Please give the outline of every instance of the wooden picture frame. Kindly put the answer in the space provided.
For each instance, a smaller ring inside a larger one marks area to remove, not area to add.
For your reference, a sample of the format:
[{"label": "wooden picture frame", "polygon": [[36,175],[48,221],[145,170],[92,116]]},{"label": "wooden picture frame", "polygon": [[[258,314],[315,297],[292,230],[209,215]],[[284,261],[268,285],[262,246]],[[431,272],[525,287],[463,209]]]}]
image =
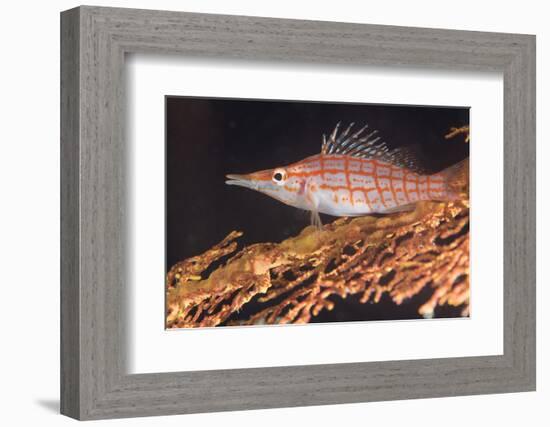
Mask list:
[{"label": "wooden picture frame", "polygon": [[[232,16],[82,6],[61,13],[61,413],[80,420],[206,412],[524,391],[535,390],[535,36],[508,34]],[[421,67],[458,70],[486,70],[503,72],[504,83],[504,330],[503,355],[433,359],[128,375],[125,370],[125,350],[126,336],[124,292],[127,277],[125,207],[126,169],[124,115],[124,62],[126,53],[143,53],[339,64],[349,66],[366,64],[399,67]]]}]

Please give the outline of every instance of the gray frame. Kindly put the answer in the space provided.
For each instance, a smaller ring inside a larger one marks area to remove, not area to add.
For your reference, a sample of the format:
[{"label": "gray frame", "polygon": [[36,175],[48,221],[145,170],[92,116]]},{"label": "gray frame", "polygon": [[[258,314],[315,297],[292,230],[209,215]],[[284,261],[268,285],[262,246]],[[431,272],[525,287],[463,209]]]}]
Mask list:
[{"label": "gray frame", "polygon": [[[93,7],[84,6],[61,13],[61,317],[61,412],[78,420],[329,404],[535,390],[535,36],[506,34],[233,16]],[[129,52],[166,53],[193,56],[293,61],[299,63],[324,63],[348,66],[367,64],[462,70],[487,70],[504,72],[504,355],[497,356],[435,359],[132,375],[125,374],[125,280],[127,276],[125,208],[124,57]]]}]

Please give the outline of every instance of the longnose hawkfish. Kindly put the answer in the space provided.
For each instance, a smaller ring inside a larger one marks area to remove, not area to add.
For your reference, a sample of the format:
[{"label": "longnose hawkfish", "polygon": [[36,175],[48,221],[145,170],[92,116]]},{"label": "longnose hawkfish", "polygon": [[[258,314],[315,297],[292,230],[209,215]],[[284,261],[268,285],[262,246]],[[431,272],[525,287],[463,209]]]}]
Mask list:
[{"label": "longnose hawkfish", "polygon": [[358,216],[375,213],[386,214],[414,209],[415,204],[420,201],[451,201],[461,197],[458,181],[464,181],[464,165],[467,169],[467,159],[437,173],[429,174],[423,173],[409,150],[399,148],[391,150],[380,139],[376,131],[363,135],[367,125],[351,134],[353,122],[338,136],[339,122],[328,138],[323,134],[321,152],[289,165],[242,175],[228,174],[226,184],[240,186],[258,191],[288,205],[310,211],[313,225],[321,226],[319,213],[335,216]]}]

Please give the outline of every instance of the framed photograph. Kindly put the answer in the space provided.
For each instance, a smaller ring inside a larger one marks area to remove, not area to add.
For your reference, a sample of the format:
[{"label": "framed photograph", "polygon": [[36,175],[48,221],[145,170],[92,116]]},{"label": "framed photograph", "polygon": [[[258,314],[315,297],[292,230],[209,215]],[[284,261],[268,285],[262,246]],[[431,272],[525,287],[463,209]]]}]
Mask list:
[{"label": "framed photograph", "polygon": [[535,390],[535,36],[474,32],[84,6],[61,13],[61,162],[62,166],[61,412],[78,420],[298,406]]}]

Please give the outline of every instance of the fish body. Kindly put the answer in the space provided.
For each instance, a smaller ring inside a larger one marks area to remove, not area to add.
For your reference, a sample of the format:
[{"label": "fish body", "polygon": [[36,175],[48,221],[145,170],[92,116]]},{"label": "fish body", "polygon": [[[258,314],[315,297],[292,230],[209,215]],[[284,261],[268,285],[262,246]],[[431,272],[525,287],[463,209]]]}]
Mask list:
[{"label": "fish body", "polygon": [[227,184],[241,186],[261,192],[293,207],[311,211],[313,223],[318,223],[318,212],[335,216],[357,216],[375,213],[383,214],[412,209],[416,202],[434,200],[443,201],[456,199],[460,196],[452,184],[459,170],[458,165],[434,174],[423,174],[418,172],[410,155],[401,151],[388,149],[383,143],[370,139],[373,133],[359,139],[364,128],[349,137],[351,124],[343,134],[338,137],[338,124],[328,140],[323,135],[323,145],[320,153],[286,166],[255,172],[245,175],[227,175],[228,179]]}]

